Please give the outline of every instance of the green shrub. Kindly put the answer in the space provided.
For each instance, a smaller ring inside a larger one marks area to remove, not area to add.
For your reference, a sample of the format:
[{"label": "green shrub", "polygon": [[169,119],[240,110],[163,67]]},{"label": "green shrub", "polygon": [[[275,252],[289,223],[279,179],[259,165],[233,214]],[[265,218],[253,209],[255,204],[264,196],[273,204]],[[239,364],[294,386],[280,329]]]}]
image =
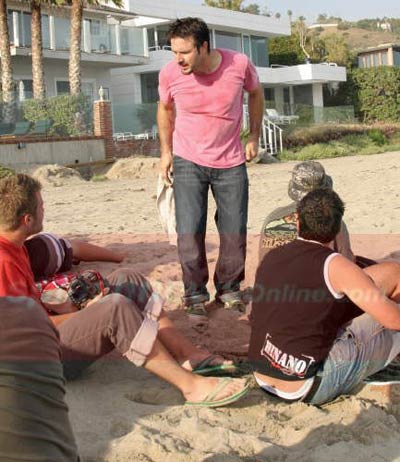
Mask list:
[{"label": "green shrub", "polygon": [[399,144],[388,143],[388,139],[384,145],[378,145],[371,138],[368,133],[356,135],[348,135],[336,140],[329,141],[325,143],[319,143],[313,144],[294,150],[285,150],[278,156],[280,160],[295,160],[299,161],[347,156],[352,155],[363,155],[376,154],[389,151],[397,151],[399,148]]},{"label": "green shrub", "polygon": [[[49,130],[49,135],[72,136],[82,134],[82,124],[85,128],[84,132],[87,133],[91,131],[92,122],[91,119],[91,103],[90,98],[83,94],[75,96],[64,95],[49,98],[42,100],[26,100],[23,105],[23,112],[24,118],[28,121],[35,122],[39,120],[51,120],[52,124]],[[81,126],[77,126],[76,117],[76,113],[80,113],[82,122]]]},{"label": "green shrub", "polygon": [[10,176],[15,174],[15,171],[13,169],[0,165],[0,179]]},{"label": "green shrub", "polygon": [[383,146],[383,145],[387,144],[388,141],[386,137],[382,132],[381,130],[377,129],[372,129],[367,132],[368,136],[373,143],[379,146]]},{"label": "green shrub", "polygon": [[359,135],[366,134],[370,131],[376,129],[381,132],[386,139],[390,139],[400,133],[400,124],[388,123],[384,124],[377,124],[373,125],[361,124],[356,124],[324,125],[320,124],[307,127],[298,127],[289,133],[284,138],[284,144],[286,149],[294,150],[311,144],[324,143],[334,140],[338,140],[351,135]]}]

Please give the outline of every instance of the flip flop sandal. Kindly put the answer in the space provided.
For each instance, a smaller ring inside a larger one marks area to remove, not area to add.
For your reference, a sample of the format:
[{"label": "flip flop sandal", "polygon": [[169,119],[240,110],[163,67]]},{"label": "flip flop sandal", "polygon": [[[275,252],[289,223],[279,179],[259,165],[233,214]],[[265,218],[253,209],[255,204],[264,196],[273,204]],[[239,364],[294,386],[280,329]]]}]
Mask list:
[{"label": "flip flop sandal", "polygon": [[198,375],[205,376],[221,376],[234,374],[237,370],[237,366],[234,364],[211,364],[219,355],[212,354],[196,365],[192,372]]},{"label": "flip flop sandal", "polygon": [[245,395],[248,391],[249,387],[249,383],[246,383],[243,389],[236,393],[223,399],[214,401],[213,399],[230,384],[234,380],[238,380],[236,379],[230,378],[221,378],[218,383],[212,391],[206,396],[204,400],[198,402],[194,402],[186,401],[184,406],[199,407],[207,407],[211,408],[224,406],[235,402]]}]

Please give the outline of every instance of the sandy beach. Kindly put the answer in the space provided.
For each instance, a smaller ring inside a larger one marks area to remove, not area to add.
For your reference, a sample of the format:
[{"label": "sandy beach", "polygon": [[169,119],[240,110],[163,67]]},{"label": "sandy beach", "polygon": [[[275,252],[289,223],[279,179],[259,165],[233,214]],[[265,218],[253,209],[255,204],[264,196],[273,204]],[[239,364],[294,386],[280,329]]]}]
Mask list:
[{"label": "sandy beach", "polygon": [[[287,404],[265,395],[254,386],[246,397],[232,406],[215,410],[186,408],[179,393],[170,386],[114,354],[93,366],[79,379],[68,384],[67,401],[82,460],[86,462],[173,462],[188,461],[227,462],[352,461],[400,461],[400,385],[380,389],[368,385],[356,393],[319,408],[300,403]],[[44,174],[45,230],[71,237],[77,237],[124,252],[127,256],[123,263],[80,264],[81,268],[97,268],[106,275],[118,267],[130,267],[142,272],[167,300],[167,309],[180,328],[197,344],[232,358],[245,359],[250,332],[247,316],[210,307],[208,326],[191,325],[179,305],[182,292],[180,268],[175,247],[170,246],[159,222],[156,207],[157,159],[137,159],[120,160],[107,172],[100,172],[110,178],[104,181],[88,182],[77,177],[65,178]],[[350,232],[355,253],[374,258],[400,257],[400,152],[377,155],[330,159],[321,162],[333,178],[335,189],[346,203],[345,220]],[[287,185],[294,162],[250,165],[248,170],[250,181],[249,231],[246,277],[243,288],[252,285],[257,264],[258,241],[261,225],[266,215],[275,208],[288,204]],[[212,275],[218,252],[218,239],[213,221],[214,204],[210,197],[207,244],[209,263]]]}]

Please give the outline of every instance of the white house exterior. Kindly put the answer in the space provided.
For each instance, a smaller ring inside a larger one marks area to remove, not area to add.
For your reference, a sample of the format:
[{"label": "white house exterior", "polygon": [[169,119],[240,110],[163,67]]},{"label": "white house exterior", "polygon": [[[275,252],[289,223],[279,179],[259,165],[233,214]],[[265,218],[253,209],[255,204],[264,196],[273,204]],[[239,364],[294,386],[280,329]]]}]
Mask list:
[{"label": "white house exterior", "polygon": [[[117,67],[143,64],[148,61],[148,51],[143,29],[125,25],[136,15],[118,9],[105,7],[99,8],[92,7],[84,10],[84,17],[82,27],[82,89],[85,93],[95,97],[101,85],[109,95],[111,85],[110,70]],[[47,96],[53,96],[69,92],[68,70],[70,23],[70,8],[66,7],[60,8],[50,7],[42,3],[42,36],[46,92]],[[31,39],[30,21],[31,17],[29,3],[11,0],[7,2],[9,31],[14,79],[18,85],[22,80],[26,98],[30,96],[32,88]]]},{"label": "white house exterior", "polygon": [[[167,39],[168,25],[178,17],[194,16],[203,18],[210,27],[212,46],[237,50],[248,55],[256,67],[264,90],[267,107],[275,107],[281,114],[293,114],[299,104],[321,109],[323,105],[323,84],[346,81],[346,68],[323,64],[305,64],[298,66],[284,67],[270,66],[268,52],[268,40],[272,37],[290,35],[290,26],[288,18],[276,18],[190,4],[182,0],[126,0],[125,9],[117,9],[106,6],[85,8],[82,35],[82,91],[96,99],[100,85],[105,89],[105,95],[113,101],[114,131],[129,131],[136,133],[152,128],[155,122],[156,103],[158,99],[158,74],[161,68],[173,58]],[[69,92],[68,70],[70,19],[70,7],[52,7],[42,3],[42,14],[43,49],[46,91],[48,97]],[[32,90],[30,14],[29,1],[9,0],[7,4],[14,78],[17,84],[22,82],[26,98]]]},{"label": "white house exterior", "polygon": [[286,67],[270,67],[268,52],[268,38],[291,35],[289,18],[276,18],[256,15],[205,6],[192,5],[187,2],[175,0],[127,0],[125,7],[139,16],[132,21],[137,27],[146,28],[149,53],[149,59],[146,64],[130,67],[116,69],[112,70],[112,96],[114,104],[121,108],[121,113],[126,114],[124,107],[128,104],[155,104],[158,97],[157,91],[158,73],[163,66],[173,58],[166,37],[169,23],[180,17],[191,16],[200,17],[209,25],[211,32],[211,46],[216,47],[233,49],[247,54],[256,66],[259,77],[264,89],[267,105],[274,107],[281,113],[293,114],[297,104],[312,106],[319,108],[323,107],[323,84],[346,81],[346,68],[330,64],[308,64]]}]

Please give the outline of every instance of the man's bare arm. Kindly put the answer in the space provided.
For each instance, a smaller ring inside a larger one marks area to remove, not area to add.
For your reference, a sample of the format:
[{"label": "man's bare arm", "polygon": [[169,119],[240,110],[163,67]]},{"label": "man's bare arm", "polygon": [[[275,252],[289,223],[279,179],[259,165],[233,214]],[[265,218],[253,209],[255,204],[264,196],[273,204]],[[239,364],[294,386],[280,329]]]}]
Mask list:
[{"label": "man's bare arm", "polygon": [[157,114],[157,119],[160,142],[161,157],[160,160],[160,172],[163,179],[166,184],[171,184],[169,173],[172,172],[172,137],[174,129],[174,107],[173,103],[167,103],[159,102]]},{"label": "man's bare arm", "polygon": [[261,85],[249,93],[248,103],[249,115],[250,132],[248,141],[246,145],[246,160],[249,161],[256,157],[258,153],[258,145],[260,136],[261,126],[264,114],[264,94]]},{"label": "man's bare arm", "polygon": [[395,330],[400,330],[400,307],[386,296],[375,284],[365,272],[349,260],[341,255],[336,255],[329,264],[329,279],[334,290],[339,293],[343,293],[361,309],[370,315],[384,327]]}]

